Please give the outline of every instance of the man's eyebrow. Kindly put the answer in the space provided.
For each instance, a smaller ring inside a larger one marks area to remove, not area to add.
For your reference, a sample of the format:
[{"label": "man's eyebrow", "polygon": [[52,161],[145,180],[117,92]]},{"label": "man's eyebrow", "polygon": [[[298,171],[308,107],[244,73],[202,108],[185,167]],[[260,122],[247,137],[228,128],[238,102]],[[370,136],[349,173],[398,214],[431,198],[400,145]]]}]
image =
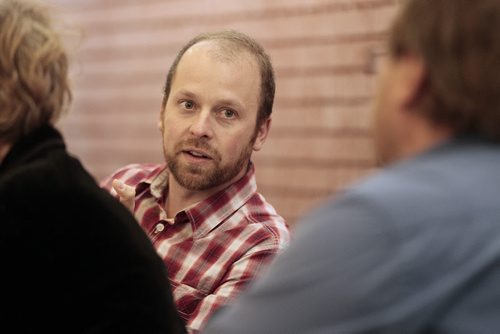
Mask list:
[{"label": "man's eyebrow", "polygon": [[237,100],[227,99],[222,99],[217,101],[218,103],[218,104],[226,106],[235,108],[236,109],[242,110],[244,109],[244,105],[238,101]]},{"label": "man's eyebrow", "polygon": [[180,90],[174,94],[176,95],[180,95],[185,96],[191,98],[195,98],[196,96],[197,95],[192,92],[188,90],[182,89]]},{"label": "man's eyebrow", "polygon": [[[238,110],[244,110],[245,108],[244,104],[237,100],[237,99],[226,98],[222,98],[218,100],[217,100],[215,104],[229,107],[234,108]],[[178,97],[180,96],[188,98],[196,99],[197,95],[193,92],[189,90],[183,89],[182,89],[172,94]]]}]

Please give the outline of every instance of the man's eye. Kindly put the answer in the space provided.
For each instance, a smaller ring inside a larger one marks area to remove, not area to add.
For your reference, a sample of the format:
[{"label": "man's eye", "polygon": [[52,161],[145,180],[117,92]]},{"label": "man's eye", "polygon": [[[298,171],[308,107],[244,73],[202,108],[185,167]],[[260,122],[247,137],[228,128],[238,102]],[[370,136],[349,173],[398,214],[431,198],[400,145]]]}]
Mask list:
[{"label": "man's eye", "polygon": [[185,101],[180,104],[185,108],[183,109],[187,109],[190,110],[194,108],[194,103],[191,101]]},{"label": "man's eye", "polygon": [[234,118],[236,115],[234,111],[226,109],[226,110],[223,111],[223,116],[226,118],[231,119],[229,118]]}]

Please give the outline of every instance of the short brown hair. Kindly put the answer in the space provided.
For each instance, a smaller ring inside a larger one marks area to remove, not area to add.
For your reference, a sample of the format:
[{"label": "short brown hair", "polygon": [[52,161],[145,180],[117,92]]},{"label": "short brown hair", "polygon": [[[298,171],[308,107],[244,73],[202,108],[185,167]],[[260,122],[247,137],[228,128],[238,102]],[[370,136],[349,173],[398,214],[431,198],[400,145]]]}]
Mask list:
[{"label": "short brown hair", "polygon": [[[261,83],[260,101],[256,126],[259,127],[271,115],[273,106],[275,90],[275,85],[274,72],[269,55],[265,51],[262,46],[250,37],[242,33],[232,30],[222,30],[224,31],[211,32],[198,35],[189,41],[178,53],[171,66],[167,75],[164,90],[164,94],[162,104],[162,114],[165,108],[171,89],[172,82],[175,76],[178,64],[187,50],[196,44],[203,41],[220,41],[227,44],[228,50],[222,50],[223,52],[239,50],[247,51],[250,55],[254,56],[259,66],[260,71]],[[228,53],[224,56],[230,56]]]},{"label": "short brown hair", "polygon": [[5,142],[14,142],[42,125],[55,122],[63,112],[71,99],[71,93],[67,79],[68,60],[60,38],[53,28],[47,9],[38,3],[19,0],[1,0],[0,6],[0,139]]},{"label": "short brown hair", "polygon": [[414,54],[422,58],[426,67],[427,76],[423,86],[421,98],[417,101],[419,110],[430,120],[437,124],[448,126],[458,135],[468,134],[477,135],[496,142],[500,142],[500,39],[498,35],[500,28],[500,1],[496,0],[408,0],[394,24],[389,39],[390,54],[395,58],[408,54]]}]

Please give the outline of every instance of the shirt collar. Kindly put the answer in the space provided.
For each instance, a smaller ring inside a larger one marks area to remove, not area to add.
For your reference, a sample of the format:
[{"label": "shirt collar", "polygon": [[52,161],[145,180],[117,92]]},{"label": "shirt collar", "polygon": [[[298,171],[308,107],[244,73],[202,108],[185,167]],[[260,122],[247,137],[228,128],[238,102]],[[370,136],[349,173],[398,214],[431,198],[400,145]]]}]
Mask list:
[{"label": "shirt collar", "polygon": [[[175,224],[181,223],[189,221],[192,225],[193,233],[193,237],[198,238],[203,237],[216,227],[222,223],[230,216],[241,207],[256,193],[257,189],[254,164],[250,162],[247,173],[243,177],[226,188],[214,194],[192,206],[177,213],[175,220]],[[151,195],[156,199],[157,203],[164,203],[163,195],[168,193],[168,170],[164,164],[162,168],[156,169],[141,182],[136,186],[136,191],[140,191],[149,185]]]}]

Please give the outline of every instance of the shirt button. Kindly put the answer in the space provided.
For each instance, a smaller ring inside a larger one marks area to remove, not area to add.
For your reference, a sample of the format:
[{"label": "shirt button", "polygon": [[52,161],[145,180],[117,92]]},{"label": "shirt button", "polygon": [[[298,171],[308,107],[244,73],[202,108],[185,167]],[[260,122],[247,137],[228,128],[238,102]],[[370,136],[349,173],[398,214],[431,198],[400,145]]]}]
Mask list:
[{"label": "shirt button", "polygon": [[155,233],[159,233],[163,231],[165,227],[164,224],[160,223],[158,223],[155,227]]}]

